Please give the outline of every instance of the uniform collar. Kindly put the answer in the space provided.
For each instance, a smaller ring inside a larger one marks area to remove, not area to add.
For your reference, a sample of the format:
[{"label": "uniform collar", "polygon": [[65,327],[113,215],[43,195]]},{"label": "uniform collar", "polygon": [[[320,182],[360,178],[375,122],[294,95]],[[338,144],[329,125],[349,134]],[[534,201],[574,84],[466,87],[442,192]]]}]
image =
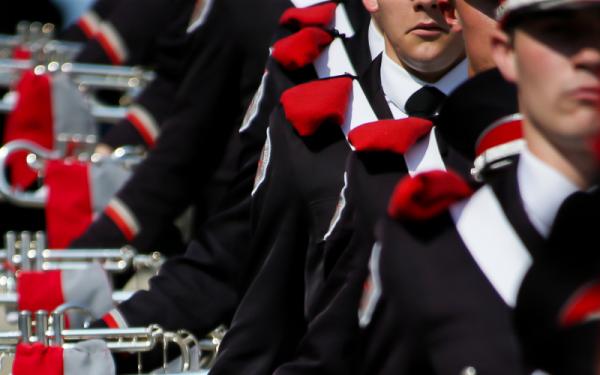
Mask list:
[{"label": "uniform collar", "polygon": [[520,195],[523,202],[526,213],[533,225],[543,237],[547,238],[550,232],[551,227],[555,219],[559,209],[564,200],[570,195],[578,191],[578,187],[556,170],[538,158],[525,148],[521,153],[517,169],[517,176]]},{"label": "uniform collar", "polygon": [[385,44],[383,36],[376,26],[372,19],[371,19],[369,23],[368,30],[368,41],[371,59],[374,60],[377,56],[383,52],[384,48],[384,44]]},{"label": "uniform collar", "polygon": [[452,91],[460,84],[466,80],[468,76],[467,69],[468,65],[466,59],[458,64],[438,81],[434,83],[427,83],[415,77],[402,67],[387,56],[386,52],[383,52],[381,67],[381,82],[383,91],[395,118],[399,115],[405,113],[405,104],[409,97],[418,90],[425,85],[434,86],[447,95]]}]

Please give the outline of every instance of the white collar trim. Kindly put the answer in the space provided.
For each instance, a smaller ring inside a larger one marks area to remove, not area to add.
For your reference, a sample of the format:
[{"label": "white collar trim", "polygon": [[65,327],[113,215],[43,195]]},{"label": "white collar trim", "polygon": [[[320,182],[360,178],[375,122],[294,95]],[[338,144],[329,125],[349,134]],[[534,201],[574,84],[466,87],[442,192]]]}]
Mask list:
[{"label": "white collar trim", "polygon": [[577,186],[556,170],[531,153],[527,147],[521,153],[517,169],[517,176],[520,194],[527,214],[534,227],[539,231],[542,236],[547,237],[560,207],[564,200],[573,193],[579,190]]}]

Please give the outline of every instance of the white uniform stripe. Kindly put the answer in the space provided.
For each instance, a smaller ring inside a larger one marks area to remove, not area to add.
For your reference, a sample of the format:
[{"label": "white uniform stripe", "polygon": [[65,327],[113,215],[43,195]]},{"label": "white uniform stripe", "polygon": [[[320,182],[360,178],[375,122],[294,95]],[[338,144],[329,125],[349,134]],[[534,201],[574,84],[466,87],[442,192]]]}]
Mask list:
[{"label": "white uniform stripe", "polygon": [[99,27],[99,32],[106,40],[109,44],[112,51],[117,58],[122,62],[126,60],[128,56],[128,50],[125,43],[117,31],[111,23],[107,22],[102,22]]},{"label": "white uniform stripe", "polygon": [[347,172],[344,172],[344,184],[340,194],[338,203],[327,232],[324,236],[323,240],[326,241],[332,233],[340,219],[342,215],[343,211],[346,206],[346,197],[345,195],[347,188],[348,183]]},{"label": "white uniform stripe", "polygon": [[159,131],[158,123],[152,115],[143,107],[139,105],[135,104],[130,107],[129,112],[138,119],[146,132],[154,141],[158,137]]},{"label": "white uniform stripe", "polygon": [[84,24],[84,28],[85,27],[88,29],[89,35],[93,35],[97,33],[99,29],[99,26],[101,21],[99,17],[96,13],[92,11],[89,11],[80,17],[80,22]]},{"label": "white uniform stripe", "polygon": [[130,230],[135,236],[140,230],[140,225],[138,221],[129,208],[119,199],[115,197],[109,202],[108,207],[110,208],[116,213],[123,222]]},{"label": "white uniform stripe", "polygon": [[242,125],[239,130],[240,133],[243,132],[249,128],[259,111],[260,106],[264,93],[265,86],[268,75],[268,71],[266,69],[261,79],[260,85],[254,95],[247,110],[243,120]]},{"label": "white uniform stripe", "polygon": [[258,165],[254,186],[251,195],[254,196],[257,191],[264,181],[265,180],[271,156],[271,147],[270,132],[270,128],[267,128],[266,133],[266,139],[261,155]]},{"label": "white uniform stripe", "polygon": [[303,8],[326,2],[326,0],[291,0],[292,4],[297,8]]},{"label": "white uniform stripe", "polygon": [[480,189],[469,199],[452,206],[450,210],[458,231],[467,248],[481,270],[503,299],[509,306],[514,307],[520,285],[532,261],[531,256],[505,215],[490,186],[485,186]]},{"label": "white uniform stripe", "polygon": [[381,295],[382,290],[380,273],[379,268],[380,264],[381,246],[380,242],[376,242],[373,247],[369,263],[369,270],[370,272],[367,280],[370,282],[370,290],[364,292],[363,299],[366,298],[366,301],[361,301],[361,305],[359,311],[359,325],[362,329],[369,325],[374,312]]},{"label": "white uniform stripe", "polygon": [[205,3],[201,5],[202,8],[196,19],[192,20],[186,31],[187,33],[191,33],[193,32],[199,27],[204,24],[212,8],[214,0],[203,0],[204,2]]},{"label": "white uniform stripe", "polygon": [[114,320],[117,324],[119,329],[120,328],[128,328],[129,326],[127,322],[123,316],[118,309],[115,308],[108,312],[108,313]]}]

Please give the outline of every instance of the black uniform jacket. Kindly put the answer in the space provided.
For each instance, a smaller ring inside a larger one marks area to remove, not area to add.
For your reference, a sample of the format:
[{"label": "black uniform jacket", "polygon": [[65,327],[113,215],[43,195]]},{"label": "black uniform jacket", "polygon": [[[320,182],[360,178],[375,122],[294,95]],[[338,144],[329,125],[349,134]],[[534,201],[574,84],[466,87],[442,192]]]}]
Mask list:
[{"label": "black uniform jacket", "polygon": [[[362,343],[364,356],[356,356],[363,362],[355,368],[362,374],[396,374],[400,373],[431,374],[455,374],[468,373],[489,374],[524,374],[522,361],[513,326],[512,311],[477,264],[458,233],[450,214],[445,213],[426,221],[396,221],[388,218],[383,221],[381,232],[381,257],[373,262],[378,264],[381,293],[370,322],[364,332]],[[490,186],[511,226],[527,249],[533,256],[543,250],[544,240],[530,222],[519,197],[515,163],[493,177]]]},{"label": "black uniform jacket", "polygon": [[[180,43],[180,39],[185,36],[195,2],[194,0],[179,0],[175,1],[155,0],[123,0],[113,7],[109,14],[101,21],[97,34],[86,42],[83,48],[76,57],[77,62],[102,64],[154,66],[161,55],[168,56],[168,51],[173,43]],[[163,53],[162,49],[166,49]]]},{"label": "black uniform jacket", "polygon": [[[202,44],[206,42],[205,38],[195,34],[201,34],[206,32],[204,27],[197,27],[188,33],[184,32],[187,24],[182,22],[172,28],[173,32],[167,35],[163,35],[158,41],[159,45],[154,53],[155,59],[153,66],[156,76],[135,99],[133,105],[145,112],[145,116],[139,116],[135,109],[130,111],[125,119],[109,129],[102,137],[100,142],[108,145],[114,148],[125,145],[140,145],[150,148],[154,146],[160,133],[162,126],[166,124],[173,111],[178,92],[189,80],[202,79],[200,74],[189,74],[195,64],[200,61],[203,48]],[[195,85],[202,86],[203,81],[197,81]]]},{"label": "black uniform jacket", "polygon": [[[136,293],[134,297],[118,306],[118,310],[130,326],[157,323],[168,329],[186,328],[200,336],[220,323],[228,322],[253,273],[264,257],[261,252],[263,248],[270,249],[269,241],[277,235],[276,231],[265,230],[262,242],[254,244],[250,242],[250,214],[251,194],[261,148],[264,143],[269,114],[281,91],[297,80],[304,79],[305,71],[265,76],[264,86],[248,113],[240,137],[242,145],[236,176],[217,212],[199,229],[196,240],[191,242],[184,256],[175,257],[164,264],[159,275],[150,281],[150,290]],[[173,142],[168,145],[172,153],[196,139],[202,133],[176,133],[172,130],[172,136],[179,134],[182,145]],[[183,178],[189,178],[191,174],[182,167],[177,167],[176,172],[169,175],[176,182]],[[281,8],[289,6],[288,1],[264,1],[263,5],[272,11],[275,5]],[[102,233],[101,223],[96,222],[89,233],[80,240],[94,239],[94,229]],[[165,163],[158,163],[159,159],[153,159],[154,172],[165,173],[161,168],[165,167]],[[274,60],[269,59],[266,72],[275,72],[279,68]],[[142,189],[137,194],[149,192],[144,184],[136,184],[124,190]],[[187,189],[175,196],[182,202],[186,197]],[[119,232],[113,223],[107,232]],[[125,241],[122,235],[114,240],[120,244]],[[163,183],[152,188],[172,188]],[[191,126],[179,129],[183,132],[194,130]],[[211,79],[226,79],[212,73]],[[187,165],[186,159],[178,159],[178,163]],[[198,142],[210,143],[201,137]],[[243,16],[247,9],[239,9]],[[110,222],[107,217],[102,217],[106,222]],[[229,60],[228,64],[238,63]],[[201,149],[195,148],[199,154]]]},{"label": "black uniform jacket", "polygon": [[[105,214],[101,215],[73,245],[78,246],[117,246],[127,242],[141,250],[160,250],[166,252],[181,249],[181,244],[173,243],[173,235],[164,229],[190,204],[196,205],[196,214],[205,215],[205,203],[202,188],[213,176],[225,154],[225,150],[234,129],[240,124],[245,109],[259,84],[268,52],[268,46],[279,15],[288,4],[285,0],[265,0],[255,4],[220,1],[214,3],[200,31],[194,33],[192,37],[201,39],[193,44],[198,50],[190,64],[185,78],[177,93],[172,114],[162,128],[162,132],[155,147],[117,196],[137,220],[139,229],[133,236],[128,236]],[[259,12],[260,18],[248,17]]]},{"label": "black uniform jacket", "polygon": [[[321,259],[318,254],[322,251],[322,240],[327,230],[336,207],[342,186],[345,161],[350,149],[345,137],[338,124],[324,123],[311,135],[301,136],[287,118],[281,105],[272,116],[269,130],[270,156],[264,179],[254,192],[252,219],[254,234],[253,241],[259,241],[274,230],[279,232],[264,263],[238,308],[230,330],[223,342],[219,358],[213,370],[215,374],[230,373],[243,370],[258,374],[272,372],[278,365],[290,359],[305,329],[307,318],[314,294],[321,282],[321,268],[313,261]],[[392,116],[384,100],[385,107],[375,114],[387,119]],[[368,81],[374,78],[369,72],[361,81],[365,91],[372,85]]]},{"label": "black uniform jacket", "polygon": [[521,284],[515,310],[515,326],[526,361],[530,368],[538,368],[548,373],[559,375],[565,374],[581,375],[598,373],[598,354],[600,329],[597,317],[598,304],[590,301],[597,301],[598,277],[600,273],[600,255],[595,244],[597,227],[600,220],[600,195],[597,189],[589,194],[580,192],[567,198],[560,208],[548,239],[548,248],[538,255]]},{"label": "black uniform jacket", "polygon": [[[317,297],[309,315],[310,323],[293,360],[277,369],[276,374],[294,374],[298,373],[311,374],[343,374],[351,372],[358,330],[357,311],[367,270],[368,261],[374,241],[374,229],[377,222],[386,212],[389,199],[394,188],[399,179],[408,174],[404,156],[396,151],[383,149],[376,151],[365,151],[357,150],[349,154],[346,164],[346,180],[339,215],[324,242],[320,261],[315,261],[323,275],[322,288],[316,293]],[[436,132],[437,143],[446,168],[455,171],[468,179],[470,162],[447,145],[440,135]],[[375,109],[379,113],[381,118],[391,117],[388,106],[380,90],[368,90],[375,93],[371,99]],[[367,84],[375,88],[380,77],[380,59],[369,70]]]}]

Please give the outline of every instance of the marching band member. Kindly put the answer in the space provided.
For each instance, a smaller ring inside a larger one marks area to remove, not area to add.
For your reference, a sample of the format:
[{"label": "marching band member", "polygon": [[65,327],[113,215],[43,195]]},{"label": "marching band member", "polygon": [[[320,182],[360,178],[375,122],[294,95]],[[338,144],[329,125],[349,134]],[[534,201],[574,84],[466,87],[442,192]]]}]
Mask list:
[{"label": "marching band member", "polygon": [[[253,256],[248,247],[250,226],[249,219],[250,195],[261,147],[265,140],[268,113],[271,105],[268,100],[258,100],[257,113],[251,113],[242,129],[243,151],[237,178],[224,203],[224,208],[204,225],[196,241],[192,241],[184,256],[166,262],[158,277],[152,279],[149,292],[138,292],[133,298],[117,307],[107,320],[133,325],[155,322],[165,327],[186,328],[198,334],[206,333],[220,323],[228,321],[239,299],[238,293],[247,287],[247,278],[262,255]],[[312,77],[316,74],[311,67],[286,74],[281,72],[277,80],[270,80],[276,69],[281,69],[274,60],[269,62],[269,67],[263,99],[276,96],[277,92],[294,80],[307,74]],[[191,152],[201,151],[192,141],[202,134],[195,123],[185,129],[172,127],[170,138],[177,137],[185,142],[165,144],[161,151],[165,154],[188,144]],[[213,8],[204,27],[210,30],[218,25],[227,28],[222,20],[231,18],[235,14],[245,20],[251,10],[221,3],[223,7]],[[227,66],[240,64],[238,57],[241,40],[234,38],[226,41],[231,44],[231,49],[213,69],[227,71]],[[262,17],[269,13],[290,6],[286,1],[269,1],[252,6],[252,11],[260,13]],[[177,179],[190,177],[185,168],[164,169],[165,164],[159,163],[159,159],[154,159],[153,169],[148,168],[146,173],[155,172],[166,173],[179,172]],[[177,192],[177,199],[185,200],[190,198],[181,193],[192,187],[178,191],[176,186],[138,185],[134,188],[170,189]],[[215,50],[222,51],[224,45],[215,41],[214,49],[205,57],[204,64],[215,63],[211,59]],[[203,114],[214,114],[215,120],[206,122],[214,124],[223,113],[209,106]],[[243,29],[238,33],[258,44],[257,38],[247,35],[250,31]],[[213,72],[210,76],[212,80],[233,79]],[[351,1],[347,5],[349,20],[362,18],[353,16]],[[172,163],[188,164],[189,159],[173,157]],[[248,53],[256,53],[259,49],[255,46],[248,46]],[[94,237],[89,233],[80,240]],[[206,90],[208,86],[197,87],[198,90]],[[266,22],[262,25],[266,30],[269,26]],[[236,13],[226,13],[228,8]],[[253,32],[259,32],[254,26]],[[235,31],[228,27],[229,32]]]},{"label": "marching band member", "polygon": [[[315,318],[311,321],[298,349],[294,360],[278,369],[277,374],[320,373],[346,374],[350,372],[358,338],[359,323],[356,311],[359,304],[371,249],[373,245],[375,224],[385,212],[389,198],[398,179],[408,173],[405,160],[414,157],[409,153],[402,154],[392,149],[358,147],[348,157],[346,164],[346,184],[342,193],[340,213],[332,221],[332,226],[328,232],[322,254],[324,279],[314,310]],[[476,76],[452,92],[441,107],[439,115],[435,117],[436,132],[443,145],[443,156],[449,168],[471,180],[467,160],[475,160],[474,146],[482,129],[504,117],[509,117],[517,112],[516,91],[513,85],[505,81],[494,67],[488,40],[495,29],[494,12],[495,8],[487,2],[472,2],[457,1],[455,5],[462,26],[470,74]]]},{"label": "marching band member", "polygon": [[[377,58],[358,81],[344,76],[310,82],[287,90],[282,96],[281,103],[271,116],[266,171],[258,175],[253,200],[253,219],[256,223],[256,233],[272,230],[275,225],[285,224],[258,274],[241,302],[212,371],[215,374],[240,372],[262,374],[271,372],[292,356],[312,315],[313,297],[321,281],[319,265],[313,263],[322,249],[322,241],[334,213],[343,180],[344,163],[350,148],[346,136],[352,141],[352,134],[380,119],[401,119],[411,115],[409,102],[416,100],[409,98],[429,81],[435,97],[442,98],[467,77],[467,70],[462,39],[456,25],[452,7],[438,7],[431,2],[419,1],[412,5],[407,2],[389,3],[376,17],[386,41],[386,54]],[[406,37],[403,32],[413,27],[415,32]],[[437,29],[430,35],[424,28]],[[252,241],[260,243],[256,234]],[[427,27],[420,25],[429,22]]]},{"label": "marching band member", "polygon": [[[597,180],[597,168],[591,142],[600,132],[599,90],[600,72],[599,18],[600,3],[596,1],[509,1],[501,6],[499,11],[501,28],[493,36],[493,55],[504,77],[517,84],[525,146],[516,163],[491,178],[471,196],[445,208],[443,203],[426,219],[416,217],[428,198],[451,201],[469,194],[463,182],[447,175],[441,179],[446,182],[445,188],[427,192],[433,185],[421,185],[421,205],[409,191],[417,183],[426,181],[429,176],[401,181],[396,189],[389,208],[391,216],[383,221],[379,244],[374,247],[371,260],[370,291],[367,295],[373,310],[364,333],[364,352],[356,373],[380,374],[417,373],[453,374],[509,374],[529,373],[541,364],[526,351],[521,353],[511,315],[522,280],[529,267],[551,250],[553,238],[549,237],[554,222],[561,222],[565,204],[575,195],[583,195],[592,200],[597,199],[597,189],[589,190]],[[581,217],[570,216],[573,227],[583,223]],[[564,356],[571,349],[564,345],[558,349]]]}]

